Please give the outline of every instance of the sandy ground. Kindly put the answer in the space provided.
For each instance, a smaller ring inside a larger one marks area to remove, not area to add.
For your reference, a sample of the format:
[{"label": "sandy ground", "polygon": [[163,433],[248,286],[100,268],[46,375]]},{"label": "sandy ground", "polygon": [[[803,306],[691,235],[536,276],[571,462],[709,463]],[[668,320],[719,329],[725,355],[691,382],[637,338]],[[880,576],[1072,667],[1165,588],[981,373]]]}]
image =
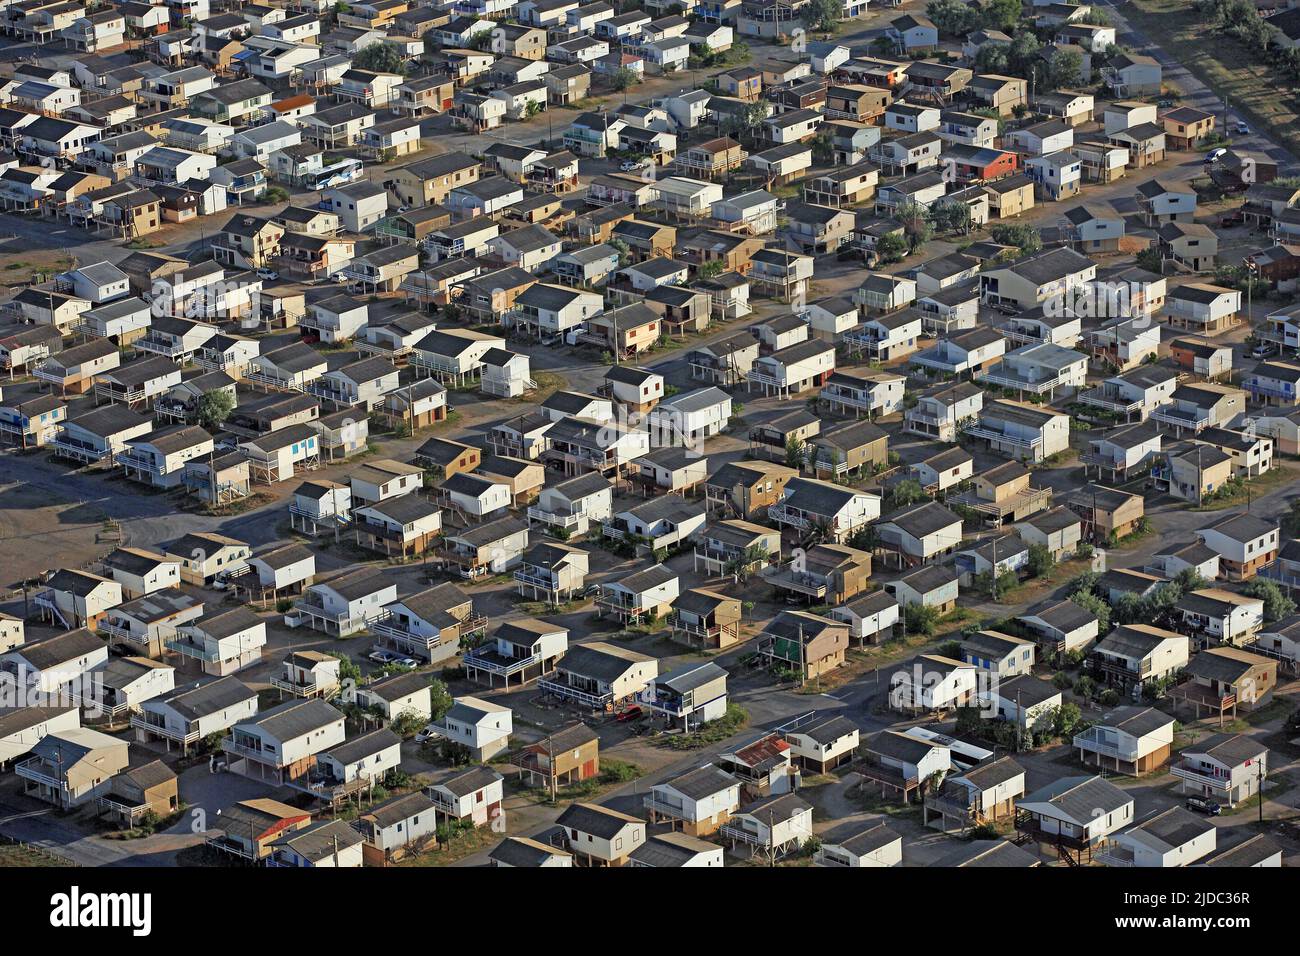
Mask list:
[{"label": "sandy ground", "polygon": [[104,529],[104,513],[96,506],[53,496],[48,490],[35,488],[10,480],[7,474],[9,459],[0,459],[0,533],[0,587],[9,590],[49,569],[61,567],[76,568],[94,562],[112,550],[113,544],[96,540]]}]

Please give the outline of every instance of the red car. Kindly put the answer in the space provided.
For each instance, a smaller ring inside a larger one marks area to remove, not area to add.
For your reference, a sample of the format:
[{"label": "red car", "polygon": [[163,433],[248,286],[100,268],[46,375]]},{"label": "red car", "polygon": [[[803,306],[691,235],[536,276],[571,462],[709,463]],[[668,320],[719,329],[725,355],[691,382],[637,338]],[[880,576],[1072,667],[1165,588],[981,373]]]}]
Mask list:
[{"label": "red car", "polygon": [[633,706],[624,710],[616,715],[616,722],[630,722],[639,719],[644,716],[644,712],[642,708],[638,706]]}]

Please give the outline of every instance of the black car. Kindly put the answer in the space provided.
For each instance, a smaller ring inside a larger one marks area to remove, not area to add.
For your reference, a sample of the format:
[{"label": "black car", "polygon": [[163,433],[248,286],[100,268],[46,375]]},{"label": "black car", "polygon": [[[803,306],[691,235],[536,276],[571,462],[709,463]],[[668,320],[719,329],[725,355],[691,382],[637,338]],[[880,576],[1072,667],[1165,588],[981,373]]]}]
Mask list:
[{"label": "black car", "polygon": [[1221,814],[1222,810],[1221,805],[1214,801],[1207,798],[1195,797],[1189,797],[1186,802],[1186,809],[1203,813],[1209,816],[1216,816]]}]

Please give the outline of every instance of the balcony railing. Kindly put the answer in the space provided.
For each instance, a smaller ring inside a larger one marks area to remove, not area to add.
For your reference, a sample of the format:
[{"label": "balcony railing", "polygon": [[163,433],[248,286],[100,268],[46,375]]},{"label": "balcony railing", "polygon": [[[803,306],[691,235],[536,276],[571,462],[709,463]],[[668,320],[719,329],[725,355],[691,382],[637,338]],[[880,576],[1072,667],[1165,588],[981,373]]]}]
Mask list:
[{"label": "balcony railing", "polygon": [[288,509],[291,515],[320,524],[327,524],[336,523],[343,527],[351,522],[350,514],[324,514],[309,512],[295,505],[291,504]]},{"label": "balcony railing", "polygon": [[1088,734],[1077,736],[1073,739],[1073,746],[1077,748],[1104,756],[1129,762],[1137,762],[1140,758],[1141,754],[1138,749],[1124,749],[1106,742],[1090,731]]},{"label": "balcony railing", "polygon": [[34,756],[15,765],[14,770],[18,776],[50,787],[63,793],[67,793],[69,789],[67,781],[56,775],[58,771],[56,767],[46,761],[44,757]]},{"label": "balcony railing", "polygon": [[781,589],[793,591],[814,598],[822,598],[827,594],[828,588],[826,579],[796,571],[787,566],[778,570],[768,571],[762,574],[763,580],[774,587]]},{"label": "balcony railing", "polygon": [[869,392],[865,396],[859,393],[835,389],[823,389],[820,394],[820,398],[826,402],[870,412],[874,410],[878,403],[873,402]]},{"label": "balcony railing", "polygon": [[1031,380],[999,365],[992,369],[979,373],[975,376],[977,380],[994,386],[1037,394],[1043,394],[1061,386],[1063,379],[1060,375],[1045,379]]},{"label": "balcony railing", "polygon": [[1050,503],[1052,492],[1050,488],[1024,488],[1001,500],[989,500],[982,498],[974,491],[963,492],[952,497],[953,501],[971,508],[983,514],[999,518],[1020,511],[1035,511],[1045,509]]},{"label": "balcony railing", "polygon": [[115,456],[116,463],[122,467],[153,475],[160,475],[165,473],[165,468],[160,467],[152,455],[140,454],[132,450],[124,450]]},{"label": "balcony railing", "polygon": [[801,530],[810,530],[815,523],[802,513],[785,505],[781,501],[768,506],[768,518],[779,524],[787,524]]},{"label": "balcony railing", "polygon": [[1166,405],[1158,407],[1150,414],[1151,420],[1181,428],[1190,428],[1198,432],[1209,426],[1211,422],[1210,416],[1197,410],[1184,410],[1172,405]]},{"label": "balcony railing", "polygon": [[326,693],[333,687],[338,685],[326,685],[314,679],[301,681],[285,677],[272,677],[270,682],[273,687],[290,693],[295,696],[308,697]]},{"label": "balcony railing", "polygon": [[725,838],[737,842],[741,842],[752,846],[765,847],[770,846],[770,838],[765,838],[738,825],[728,824],[721,827],[719,832]]},{"label": "balcony railing", "polygon": [[107,619],[103,619],[96,626],[96,633],[127,641],[146,647],[151,642],[148,634],[137,634],[131,631],[128,626],[119,624]]},{"label": "balcony railing", "polygon": [[48,446],[58,454],[64,457],[92,464],[103,460],[111,455],[111,450],[96,448],[62,438],[57,438]]},{"label": "balcony railing", "polygon": [[134,805],[125,803],[120,800],[106,796],[102,796],[97,800],[101,809],[119,814],[124,819],[134,824],[136,820],[145,815],[150,809],[150,804],[146,803]]},{"label": "balcony railing", "polygon": [[1077,396],[1078,401],[1088,405],[1110,411],[1123,413],[1129,415],[1140,412],[1144,405],[1143,401],[1127,401],[1120,396],[1109,394],[1103,387],[1080,392]]},{"label": "balcony railing", "polygon": [[1125,662],[1095,654],[1091,659],[1094,667],[1104,674],[1115,676],[1128,680],[1143,680],[1150,676],[1152,670],[1151,663],[1143,661],[1136,670]]},{"label": "balcony railing", "polygon": [[526,585],[544,590],[553,591],[561,590],[562,586],[554,575],[548,572],[541,573],[524,570],[514,571],[514,580]]},{"label": "balcony railing", "polygon": [[1293,403],[1300,399],[1296,392],[1294,387],[1286,384],[1280,385],[1274,385],[1254,379],[1248,379],[1244,386],[1257,401],[1260,395],[1280,402]]},{"label": "balcony railing", "polygon": [[995,326],[995,330],[1000,333],[1009,341],[1018,345],[1028,345],[1039,344],[1049,340],[1044,336],[1042,330],[1036,327],[1024,327],[1012,322]]},{"label": "balcony railing", "polygon": [[538,688],[550,694],[573,701],[593,709],[602,709],[613,701],[613,693],[595,694],[588,691],[573,687],[561,681],[542,679],[538,682]]},{"label": "balcony railing", "polygon": [[567,529],[576,528],[581,522],[583,515],[575,514],[566,514],[548,511],[537,506],[529,506],[527,510],[527,517],[531,520],[535,520],[555,527]]},{"label": "balcony railing", "polygon": [[1033,450],[1042,446],[1043,442],[1041,436],[1026,438],[1010,434],[1000,429],[979,424],[969,425],[965,430],[966,434],[972,437],[984,439],[997,444]]},{"label": "balcony railing", "polygon": [[54,371],[48,371],[43,364],[32,369],[31,372],[33,376],[41,380],[57,385],[62,385],[66,382],[76,380],[80,375],[72,370]]},{"label": "balcony railing", "polygon": [[171,358],[175,358],[186,355],[190,351],[183,344],[167,339],[154,338],[147,335],[133,343],[132,347],[138,351],[143,351]]},{"label": "balcony railing", "polygon": [[219,648],[210,649],[205,645],[197,644],[184,637],[179,637],[166,642],[167,649],[184,656],[209,664],[215,663],[223,658]]},{"label": "balcony railing", "polygon": [[488,672],[501,676],[512,676],[530,666],[540,663],[541,659],[539,655],[517,658],[506,658],[497,653],[494,646],[473,649],[464,654],[463,663],[465,667]]},{"label": "balcony railing", "polygon": [[1201,769],[1190,764],[1183,762],[1170,767],[1170,771],[1173,776],[1203,786],[1228,793],[1232,787],[1231,777],[1212,773]]},{"label": "balcony railing", "polygon": [[787,383],[784,378],[762,372],[756,369],[752,368],[746,375],[746,381],[750,383],[779,388],[785,387]]},{"label": "balcony railing", "polygon": [[644,797],[642,802],[645,809],[653,811],[658,814],[665,815],[678,819],[687,820],[685,806],[672,804],[658,798],[652,794]]},{"label": "balcony railing", "polygon": [[282,756],[278,752],[266,750],[262,748],[240,743],[232,737],[226,737],[221,740],[221,747],[225,753],[254,760],[261,763],[278,767],[284,765]]},{"label": "balcony railing", "polygon": [[462,369],[459,362],[415,350],[411,355],[409,363],[413,367],[427,370],[435,373],[451,375],[467,374],[471,369]]},{"label": "balcony railing", "polygon": [[380,636],[420,647],[426,651],[439,643],[439,635],[429,635],[421,634],[411,630],[409,626],[398,623],[397,617],[390,612],[385,612],[382,616],[371,621],[368,626],[371,631]]},{"label": "balcony railing", "polygon": [[956,427],[957,423],[954,419],[948,418],[942,418],[938,416],[919,411],[914,408],[908,410],[905,415],[905,421],[909,423],[914,422],[919,422],[936,428],[951,427]]},{"label": "balcony railing", "polygon": [[201,734],[199,730],[192,730],[184,732],[175,731],[163,725],[150,721],[144,714],[136,714],[131,717],[129,726],[183,744],[191,744],[200,739]]}]

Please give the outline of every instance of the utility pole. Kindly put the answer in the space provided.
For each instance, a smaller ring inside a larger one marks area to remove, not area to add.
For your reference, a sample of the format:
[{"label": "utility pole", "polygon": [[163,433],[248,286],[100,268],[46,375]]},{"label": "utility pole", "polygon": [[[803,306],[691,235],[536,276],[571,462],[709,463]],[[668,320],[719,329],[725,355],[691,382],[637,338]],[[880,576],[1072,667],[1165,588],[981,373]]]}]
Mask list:
[{"label": "utility pole", "polygon": [[995,604],[997,601],[997,588],[998,576],[997,553],[997,537],[995,536],[992,542],[991,590],[991,599]]},{"label": "utility pole", "polygon": [[1263,809],[1264,799],[1262,787],[1264,780],[1264,757],[1257,758],[1257,792],[1259,800],[1258,817],[1259,822],[1262,824],[1264,820],[1263,813]]},{"label": "utility pole", "polygon": [[1202,459],[1203,445],[1198,443],[1197,448],[1198,456],[1197,493],[1197,502],[1199,508],[1203,503],[1203,494],[1204,484]]}]

